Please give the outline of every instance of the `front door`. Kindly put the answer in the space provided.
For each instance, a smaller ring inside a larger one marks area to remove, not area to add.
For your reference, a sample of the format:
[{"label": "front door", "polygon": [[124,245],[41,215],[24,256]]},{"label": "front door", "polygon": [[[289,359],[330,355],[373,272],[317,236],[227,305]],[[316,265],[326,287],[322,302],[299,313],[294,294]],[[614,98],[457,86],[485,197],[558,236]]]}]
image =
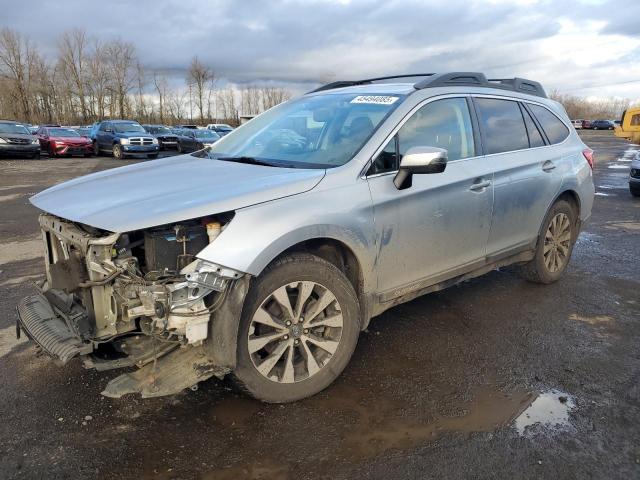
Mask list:
[{"label": "front door", "polygon": [[[491,166],[477,152],[467,98],[446,98],[429,102],[418,109],[402,126],[376,158],[368,177],[374,210],[378,252],[377,265],[378,285],[383,301],[409,292],[418,284],[422,287],[462,273],[483,263],[490,226],[493,194]],[[414,175],[412,186],[400,191],[394,186],[393,179],[402,155],[413,146],[428,146],[444,148],[448,151],[448,163],[443,173]]]}]

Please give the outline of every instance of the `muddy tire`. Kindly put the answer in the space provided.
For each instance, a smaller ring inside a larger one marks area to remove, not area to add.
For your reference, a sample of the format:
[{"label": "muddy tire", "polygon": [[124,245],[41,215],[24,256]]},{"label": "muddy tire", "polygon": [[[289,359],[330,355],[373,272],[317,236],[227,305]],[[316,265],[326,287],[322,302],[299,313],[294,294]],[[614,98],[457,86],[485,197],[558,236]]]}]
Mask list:
[{"label": "muddy tire", "polygon": [[97,156],[99,156],[100,152],[100,150],[98,142],[94,140],[93,142],[93,146],[94,154]]},{"label": "muddy tire", "polygon": [[635,187],[630,185],[629,188],[631,195],[635,197],[640,197],[640,187]]},{"label": "muddy tire", "polygon": [[520,275],[532,282],[544,284],[554,283],[562,277],[570,260],[571,255],[578,232],[576,219],[577,215],[573,206],[566,201],[560,199],[551,207],[544,220],[538,239],[534,258],[529,262],[519,267]]},{"label": "muddy tire", "polygon": [[277,259],[252,283],[244,303],[238,334],[237,365],[233,375],[240,389],[259,400],[271,403],[282,403],[296,401],[316,394],[331,384],[340,374],[348,363],[356,346],[360,330],[359,307],[354,287],[339,269],[325,260],[310,254],[296,253]]}]

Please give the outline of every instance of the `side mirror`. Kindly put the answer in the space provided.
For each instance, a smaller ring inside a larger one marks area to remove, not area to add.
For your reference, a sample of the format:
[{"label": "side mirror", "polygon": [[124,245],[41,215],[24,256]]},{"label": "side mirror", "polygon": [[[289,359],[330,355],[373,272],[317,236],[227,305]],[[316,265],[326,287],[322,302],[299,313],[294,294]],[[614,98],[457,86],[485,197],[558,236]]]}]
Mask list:
[{"label": "side mirror", "polygon": [[448,157],[447,150],[441,148],[426,146],[411,147],[403,156],[400,162],[399,170],[394,179],[394,184],[398,190],[406,189],[412,186],[412,174],[428,174],[441,173],[445,170]]}]

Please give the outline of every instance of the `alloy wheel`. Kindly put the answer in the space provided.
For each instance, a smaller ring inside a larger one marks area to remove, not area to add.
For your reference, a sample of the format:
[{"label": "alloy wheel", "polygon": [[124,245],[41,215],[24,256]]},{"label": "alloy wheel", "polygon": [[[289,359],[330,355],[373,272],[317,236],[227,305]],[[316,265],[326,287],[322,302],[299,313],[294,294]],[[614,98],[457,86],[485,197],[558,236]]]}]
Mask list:
[{"label": "alloy wheel", "polygon": [[572,234],[571,223],[567,214],[563,213],[558,213],[552,219],[545,235],[543,253],[545,266],[549,272],[554,273],[564,268],[568,260],[570,251]]},{"label": "alloy wheel", "polygon": [[248,332],[248,350],[254,367],[264,377],[277,383],[293,383],[305,380],[313,376],[326,367],[340,344],[344,323],[341,308],[335,296],[330,290],[318,283],[309,281],[300,281],[281,286],[266,297],[252,317]]}]

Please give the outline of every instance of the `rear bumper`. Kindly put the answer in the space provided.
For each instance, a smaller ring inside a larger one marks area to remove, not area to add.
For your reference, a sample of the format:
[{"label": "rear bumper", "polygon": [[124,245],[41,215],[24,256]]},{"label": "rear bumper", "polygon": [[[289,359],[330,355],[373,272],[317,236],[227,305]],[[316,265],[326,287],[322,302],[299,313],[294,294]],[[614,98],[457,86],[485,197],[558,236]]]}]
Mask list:
[{"label": "rear bumper", "polygon": [[22,299],[17,306],[17,332],[23,331],[33,342],[37,344],[47,353],[65,363],[76,356],[87,354],[93,351],[93,344],[83,342],[68,326],[69,319],[65,319],[60,313],[56,311],[43,294],[35,294]]}]

